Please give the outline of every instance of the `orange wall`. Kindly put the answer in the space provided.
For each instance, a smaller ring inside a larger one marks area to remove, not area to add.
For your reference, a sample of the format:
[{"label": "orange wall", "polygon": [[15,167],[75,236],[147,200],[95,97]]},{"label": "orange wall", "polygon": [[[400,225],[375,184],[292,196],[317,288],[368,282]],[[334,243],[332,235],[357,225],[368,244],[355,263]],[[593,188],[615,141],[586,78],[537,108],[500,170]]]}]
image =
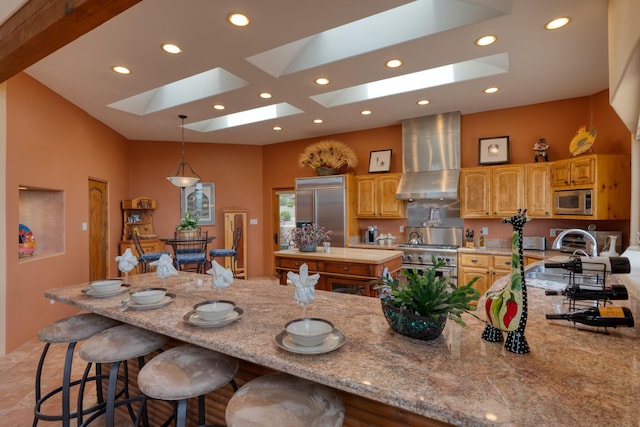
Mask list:
[{"label": "orange wall", "polygon": [[[257,219],[257,224],[247,226],[248,268],[249,276],[264,275],[264,257],[262,253],[262,243],[264,239],[264,217],[261,187],[263,172],[262,147],[258,146],[218,144],[185,143],[185,159],[202,178],[202,183],[215,183],[215,225],[202,227],[203,231],[208,231],[210,236],[217,236],[208,248],[220,248],[224,246],[224,208],[242,208],[248,210],[248,219]],[[128,197],[148,196],[157,200],[157,209],[154,213],[154,231],[160,236],[172,236],[181,216],[180,203],[180,189],[169,183],[165,177],[173,172],[180,160],[180,142],[141,142],[135,141],[130,143],[128,152],[132,159],[136,159],[130,170],[130,187]],[[185,132],[185,140],[188,140],[188,132]]]},{"label": "orange wall", "polygon": [[[26,75],[20,74],[7,82],[7,235],[15,232],[18,222],[18,184],[65,190],[65,251],[61,255],[19,263],[14,240],[7,243],[7,263],[7,352],[31,338],[44,324],[75,311],[60,304],[51,305],[42,295],[45,289],[88,281],[88,233],[81,231],[81,223],[88,221],[87,179],[93,178],[109,182],[110,214],[109,250],[111,260],[116,256],[122,230],[120,200],[148,195],[159,202],[154,217],[157,235],[171,235],[180,217],[180,191],[164,179],[178,164],[181,146],[177,142],[129,141]],[[254,277],[273,274],[272,239],[275,229],[272,223],[272,189],[293,188],[295,178],[314,175],[312,168],[298,168],[298,157],[306,146],[323,138],[307,139],[265,146],[186,143],[185,156],[204,181],[216,184],[216,225],[204,228],[217,237],[212,246],[222,247],[223,207],[238,207],[248,209],[250,219],[255,219],[258,224],[248,225],[249,275]],[[594,146],[596,153],[630,152],[630,135],[608,104],[607,91],[592,96],[462,116],[462,167],[477,166],[478,138],[509,134],[511,141],[511,163],[524,163],[533,161],[533,145],[538,138],[545,137],[552,147],[549,153],[551,161],[569,157],[568,145],[579,126],[596,126],[599,135]],[[399,125],[330,136],[353,147],[360,162],[355,169],[355,174],[367,174],[370,151],[393,149],[391,172],[401,172],[401,129]],[[504,238],[511,230],[497,220],[464,221],[470,227],[490,226],[490,238]],[[567,226],[567,221],[537,220],[527,226],[527,235],[546,235],[549,227]],[[399,235],[400,220],[375,221],[381,232]],[[628,221],[598,223],[598,229],[628,229]],[[110,273],[116,276],[117,270],[113,261]],[[362,228],[374,222],[362,221]]]},{"label": "orange wall", "polygon": [[[55,256],[19,262],[15,239],[7,239],[7,329],[6,350],[10,351],[34,336],[41,327],[52,321],[78,311],[63,304],[51,304],[42,296],[46,289],[89,281],[88,232],[82,231],[81,224],[88,221],[88,179],[93,178],[108,181],[110,230],[109,237],[110,259],[117,255],[121,218],[119,202],[126,193],[128,185],[127,140],[54,93],[22,72],[7,82],[7,159],[6,182],[7,200],[6,211],[8,236],[15,235],[18,225],[18,185],[64,190],[64,252]],[[112,275],[118,271],[112,268]]]}]

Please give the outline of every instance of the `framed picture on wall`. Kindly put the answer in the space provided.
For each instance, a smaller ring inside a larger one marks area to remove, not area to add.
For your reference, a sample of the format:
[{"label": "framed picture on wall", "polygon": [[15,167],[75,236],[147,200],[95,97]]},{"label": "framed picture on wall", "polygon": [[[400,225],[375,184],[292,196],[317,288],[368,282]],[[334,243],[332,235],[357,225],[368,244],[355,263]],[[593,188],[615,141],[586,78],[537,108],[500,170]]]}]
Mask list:
[{"label": "framed picture on wall", "polygon": [[508,163],[509,161],[509,136],[499,136],[501,137],[481,138],[479,140],[479,156],[478,165],[488,165]]},{"label": "framed picture on wall", "polygon": [[390,161],[392,152],[392,148],[387,150],[371,151],[370,154],[370,159],[368,173],[374,173],[389,172],[390,168]]},{"label": "framed picture on wall", "polygon": [[215,225],[215,183],[198,183],[190,187],[181,189],[181,213],[183,217],[188,212],[199,218],[199,225]]}]

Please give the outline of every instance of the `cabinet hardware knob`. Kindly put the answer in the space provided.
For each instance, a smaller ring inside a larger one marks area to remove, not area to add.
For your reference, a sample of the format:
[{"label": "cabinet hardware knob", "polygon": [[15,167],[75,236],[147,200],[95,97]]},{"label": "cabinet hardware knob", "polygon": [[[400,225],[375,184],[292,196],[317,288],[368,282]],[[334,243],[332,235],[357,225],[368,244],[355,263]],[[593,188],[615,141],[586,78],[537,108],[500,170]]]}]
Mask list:
[{"label": "cabinet hardware knob", "polygon": [[348,271],[349,269],[349,267],[343,267],[344,272],[345,271]]},{"label": "cabinet hardware knob", "polygon": [[475,263],[478,262],[478,259],[471,259],[471,262]]},{"label": "cabinet hardware knob", "polygon": [[511,265],[511,262],[509,261],[507,261],[503,263],[506,265]]},{"label": "cabinet hardware knob", "polygon": [[294,263],[296,264],[294,265],[299,266],[299,263],[297,262]]}]

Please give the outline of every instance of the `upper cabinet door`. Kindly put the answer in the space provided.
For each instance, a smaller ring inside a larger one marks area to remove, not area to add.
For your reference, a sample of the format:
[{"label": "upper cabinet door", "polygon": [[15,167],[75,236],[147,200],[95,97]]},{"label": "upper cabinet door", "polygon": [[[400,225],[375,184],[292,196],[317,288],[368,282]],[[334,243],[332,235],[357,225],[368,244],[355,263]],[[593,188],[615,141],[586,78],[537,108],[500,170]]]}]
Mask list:
[{"label": "upper cabinet door", "polygon": [[511,216],[517,214],[518,210],[525,208],[525,196],[524,165],[515,165],[513,166],[504,166],[494,167],[492,173],[492,187],[491,191],[492,197],[492,213],[494,216],[501,217]]},{"label": "upper cabinet door", "polygon": [[551,216],[551,189],[549,185],[550,173],[550,168],[548,163],[526,164],[527,210],[527,216],[542,218]]},{"label": "upper cabinet door", "polygon": [[396,199],[395,195],[401,178],[401,174],[380,174],[378,175],[366,175],[356,176],[357,188],[356,211],[356,216],[360,218],[404,218],[406,215],[406,202],[401,200]]},{"label": "upper cabinet door", "polygon": [[491,194],[491,168],[484,167],[482,168],[466,168],[461,170],[460,181],[461,217],[466,218],[486,218],[491,214],[490,210]]}]

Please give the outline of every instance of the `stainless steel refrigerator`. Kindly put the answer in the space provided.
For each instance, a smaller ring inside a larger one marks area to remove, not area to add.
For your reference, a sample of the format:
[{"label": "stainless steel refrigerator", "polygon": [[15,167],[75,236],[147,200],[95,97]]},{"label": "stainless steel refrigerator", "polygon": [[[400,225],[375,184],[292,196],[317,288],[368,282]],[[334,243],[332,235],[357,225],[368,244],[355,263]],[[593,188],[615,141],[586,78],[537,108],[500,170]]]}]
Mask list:
[{"label": "stainless steel refrigerator", "polygon": [[347,242],[346,231],[346,220],[347,216],[346,209],[347,188],[346,177],[342,175],[331,175],[296,179],[296,226],[300,227],[304,224],[313,223],[317,226],[333,232],[331,238],[331,246],[345,247]]}]

